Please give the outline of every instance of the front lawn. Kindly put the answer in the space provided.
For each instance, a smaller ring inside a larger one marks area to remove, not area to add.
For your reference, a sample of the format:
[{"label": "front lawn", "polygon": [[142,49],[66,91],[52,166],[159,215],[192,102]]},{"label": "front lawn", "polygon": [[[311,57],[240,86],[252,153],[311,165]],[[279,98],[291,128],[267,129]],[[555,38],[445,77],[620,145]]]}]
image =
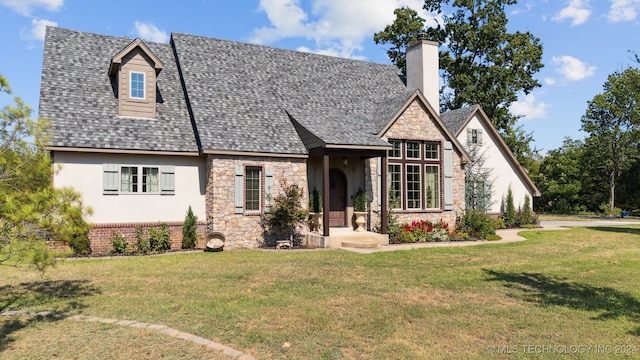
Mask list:
[{"label": "front lawn", "polygon": [[[600,358],[617,349],[640,352],[640,226],[577,228],[567,231],[523,231],[528,241],[467,247],[429,248],[362,255],[338,250],[296,251],[225,251],[221,253],[193,253],[165,256],[65,261],[49,271],[47,280],[27,271],[1,267],[0,310],[52,311],[161,324],[219,342],[262,359],[293,358],[316,359],[344,359],[533,358]],[[0,318],[0,357],[14,358],[29,357],[90,358],[91,351],[81,350],[98,339],[113,344],[114,358],[150,358],[154,357],[206,358],[197,345],[186,342],[190,349],[175,345],[177,339],[167,337],[167,346],[148,331],[67,320],[39,320],[27,317]],[[44,333],[65,337],[65,343],[31,350],[27,345],[41,340]]]}]

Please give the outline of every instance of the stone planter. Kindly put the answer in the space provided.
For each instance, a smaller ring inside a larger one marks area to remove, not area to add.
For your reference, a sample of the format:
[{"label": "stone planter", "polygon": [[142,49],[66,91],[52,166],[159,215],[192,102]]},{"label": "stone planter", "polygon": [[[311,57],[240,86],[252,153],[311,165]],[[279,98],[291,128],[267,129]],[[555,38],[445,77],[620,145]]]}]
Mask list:
[{"label": "stone planter", "polygon": [[310,214],[311,220],[310,224],[311,232],[319,232],[320,230],[320,226],[322,225],[322,221],[323,213],[321,212],[317,213],[311,212]]},{"label": "stone planter", "polygon": [[366,223],[366,217],[367,213],[365,212],[361,212],[355,211],[357,212],[354,212],[355,219],[355,223],[358,227],[354,230],[357,232],[362,232],[366,231],[365,227],[364,226]]}]

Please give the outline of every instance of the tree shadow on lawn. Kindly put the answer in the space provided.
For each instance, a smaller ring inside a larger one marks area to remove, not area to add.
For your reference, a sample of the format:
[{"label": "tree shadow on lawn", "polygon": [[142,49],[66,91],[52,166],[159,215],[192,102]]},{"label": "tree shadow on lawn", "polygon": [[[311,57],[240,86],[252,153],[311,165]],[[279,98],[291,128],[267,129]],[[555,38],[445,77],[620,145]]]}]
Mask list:
[{"label": "tree shadow on lawn", "polygon": [[609,232],[622,233],[629,234],[640,235],[640,228],[633,228],[621,226],[610,227],[606,226],[595,226],[593,227],[586,227],[589,229],[599,231]]},{"label": "tree shadow on lawn", "polygon": [[[592,319],[599,320],[606,320],[620,318],[625,318],[635,323],[640,322],[640,301],[629,293],[623,292],[610,287],[599,287],[573,282],[567,278],[560,278],[537,273],[511,273],[484,269],[485,273],[491,277],[486,280],[505,282],[505,287],[521,291],[521,295],[516,295],[529,302],[536,303],[541,306],[553,305],[588,311],[600,312],[601,313]],[[629,331],[630,335],[640,336],[640,327]]]},{"label": "tree shadow on lawn", "polygon": [[0,353],[14,340],[10,337],[12,333],[28,326],[36,321],[55,321],[66,318],[70,312],[87,307],[81,302],[81,298],[92,296],[101,293],[99,289],[92,285],[90,281],[84,280],[75,280],[71,281],[40,281],[10,285],[0,286],[0,312],[18,311],[20,309],[38,307],[48,307],[45,315],[37,315],[34,311],[24,315],[2,316],[0,326]]}]

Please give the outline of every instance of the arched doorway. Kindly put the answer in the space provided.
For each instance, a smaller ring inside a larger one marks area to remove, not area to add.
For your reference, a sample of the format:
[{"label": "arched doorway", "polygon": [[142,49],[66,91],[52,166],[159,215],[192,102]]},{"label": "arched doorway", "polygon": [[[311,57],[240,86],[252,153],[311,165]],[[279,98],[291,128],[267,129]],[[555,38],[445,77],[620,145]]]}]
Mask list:
[{"label": "arched doorway", "polygon": [[347,213],[346,209],[347,203],[347,178],[343,171],[333,167],[329,172],[330,205],[329,220],[329,227],[339,227],[347,226]]}]

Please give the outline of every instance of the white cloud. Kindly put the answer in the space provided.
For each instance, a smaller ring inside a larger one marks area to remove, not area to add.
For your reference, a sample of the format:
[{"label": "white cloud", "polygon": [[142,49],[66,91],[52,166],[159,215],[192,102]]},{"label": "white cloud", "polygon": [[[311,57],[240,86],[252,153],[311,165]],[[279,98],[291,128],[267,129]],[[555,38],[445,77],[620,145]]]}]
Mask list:
[{"label": "white cloud", "polygon": [[369,0],[364,6],[362,2],[338,0],[313,0],[309,9],[305,11],[301,5],[301,0],[261,0],[258,10],[266,13],[271,24],[262,28],[254,29],[254,36],[250,41],[254,43],[263,44],[271,43],[285,38],[300,37],[312,40],[315,44],[315,50],[305,46],[299,50],[329,55],[363,59],[355,53],[363,50],[363,42],[373,37],[373,33],[380,31],[387,25],[392,23],[395,17],[393,10],[402,6],[406,6],[416,10],[429,24],[433,24],[433,18],[422,9],[423,0]]},{"label": "white cloud", "polygon": [[578,59],[571,56],[565,56],[553,57],[551,62],[557,65],[556,71],[564,76],[564,78],[570,81],[576,81],[581,80],[590,76],[594,74],[597,66],[587,66],[587,64]]},{"label": "white cloud", "polygon": [[588,19],[591,14],[591,10],[587,7],[589,6],[588,0],[570,0],[568,6],[564,8],[557,14],[553,18],[554,21],[561,22],[567,19],[571,19],[571,25],[576,26],[585,23]]},{"label": "white cloud", "polygon": [[612,0],[612,3],[608,13],[607,14],[607,19],[612,22],[632,21],[636,19],[638,14],[638,10],[640,7],[640,0]]},{"label": "white cloud", "polygon": [[56,22],[44,19],[38,19],[36,18],[31,20],[32,28],[28,31],[23,30],[21,33],[21,37],[25,40],[34,40],[43,41],[45,37],[46,26],[59,26]]},{"label": "white cloud", "polygon": [[157,28],[154,24],[135,21],[135,26],[138,36],[144,40],[161,43],[167,43],[169,39],[169,35],[164,31]]},{"label": "white cloud", "polygon": [[514,115],[522,116],[524,120],[532,120],[538,118],[542,118],[546,117],[546,111],[550,106],[550,105],[540,101],[537,101],[533,94],[528,94],[521,98],[516,102],[511,105],[510,110]]},{"label": "white cloud", "polygon": [[57,11],[62,7],[64,0],[0,0],[0,5],[8,7],[24,16],[30,16],[32,11],[36,8],[43,8],[48,11]]},{"label": "white cloud", "polygon": [[545,77],[543,80],[543,82],[547,85],[554,85],[556,84],[556,80],[553,78],[549,77]]}]

